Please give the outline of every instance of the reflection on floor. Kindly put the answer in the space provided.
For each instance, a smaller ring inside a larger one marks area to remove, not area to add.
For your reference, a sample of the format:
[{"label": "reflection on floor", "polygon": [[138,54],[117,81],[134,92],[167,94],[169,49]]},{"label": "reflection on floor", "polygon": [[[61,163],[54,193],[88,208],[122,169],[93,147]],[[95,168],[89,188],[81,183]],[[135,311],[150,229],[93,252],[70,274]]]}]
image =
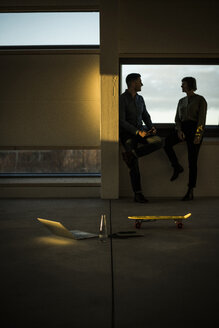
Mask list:
[{"label": "reflection on floor", "polygon": [[[217,326],[218,320],[217,311],[218,307],[219,245],[218,198],[198,198],[191,202],[182,202],[177,199],[160,199],[152,198],[148,204],[136,204],[130,199],[111,200],[111,223],[110,218],[109,200],[95,199],[0,199],[1,271],[2,320],[3,327],[15,328],[19,326],[28,327],[99,327],[116,327],[120,328],[147,327],[153,328],[164,327],[195,327],[201,323],[210,326]],[[161,221],[144,223],[139,232],[145,236],[138,238],[118,238],[108,239],[106,243],[101,243],[98,239],[72,240],[52,235],[36,218],[54,219],[61,222],[70,230],[80,230],[98,234],[101,213],[106,213],[108,232],[129,231],[135,231],[134,223],[127,216],[164,215],[183,215],[190,212],[192,216],[185,223],[183,229],[179,229],[170,221]]]}]

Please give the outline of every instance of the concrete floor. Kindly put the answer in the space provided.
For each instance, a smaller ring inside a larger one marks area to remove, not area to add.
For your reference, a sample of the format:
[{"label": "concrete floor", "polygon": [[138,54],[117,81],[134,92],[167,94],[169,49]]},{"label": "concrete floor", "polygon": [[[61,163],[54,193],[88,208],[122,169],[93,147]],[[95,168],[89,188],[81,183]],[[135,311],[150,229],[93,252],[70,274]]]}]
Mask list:
[{"label": "concrete floor", "polygon": [[[191,202],[182,202],[177,199],[160,199],[152,198],[148,204],[136,204],[130,199],[111,200],[111,212],[108,200],[88,199],[0,199],[1,269],[1,326],[5,328],[29,327],[33,328],[72,327],[112,327],[121,328],[196,327],[202,323],[210,327],[218,327],[219,263],[219,222],[218,217],[219,203],[217,198],[198,198]],[[124,239],[112,239],[103,244],[97,239],[76,241],[53,236],[49,231],[36,220],[37,217],[59,220],[70,229],[77,229],[97,233],[101,213],[107,213],[108,233],[111,225],[113,232],[135,230],[133,223],[127,217],[131,215],[182,215],[192,212],[192,216],[182,230],[177,228],[172,221],[144,223],[140,231],[145,237]]]}]

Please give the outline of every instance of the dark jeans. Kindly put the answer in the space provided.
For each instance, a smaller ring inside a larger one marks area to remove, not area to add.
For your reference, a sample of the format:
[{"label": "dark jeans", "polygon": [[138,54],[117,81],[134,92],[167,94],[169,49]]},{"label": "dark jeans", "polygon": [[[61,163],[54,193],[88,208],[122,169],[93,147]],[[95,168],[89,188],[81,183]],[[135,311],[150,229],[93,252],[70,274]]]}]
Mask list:
[{"label": "dark jeans", "polygon": [[[189,180],[188,184],[189,188],[193,188],[196,186],[197,176],[197,162],[199,151],[202,141],[198,144],[193,143],[197,127],[197,123],[193,121],[187,121],[182,123],[182,131],[183,131],[185,135],[185,139],[187,146],[188,153],[189,171]],[[171,133],[165,140],[165,142],[164,149],[170,161],[173,168],[178,168],[176,167],[180,165],[179,164],[176,154],[173,148],[173,146],[181,142],[182,142],[178,137],[177,131],[174,129]]]},{"label": "dark jeans", "polygon": [[141,192],[141,179],[138,161],[138,158],[144,156],[153,152],[161,148],[162,146],[162,141],[160,137],[156,136],[154,136],[143,138],[139,136],[135,136],[137,137],[132,137],[128,139],[122,140],[121,141],[124,147],[127,152],[134,151],[137,157],[133,159],[132,164],[130,170],[130,175],[132,188],[134,192]]}]

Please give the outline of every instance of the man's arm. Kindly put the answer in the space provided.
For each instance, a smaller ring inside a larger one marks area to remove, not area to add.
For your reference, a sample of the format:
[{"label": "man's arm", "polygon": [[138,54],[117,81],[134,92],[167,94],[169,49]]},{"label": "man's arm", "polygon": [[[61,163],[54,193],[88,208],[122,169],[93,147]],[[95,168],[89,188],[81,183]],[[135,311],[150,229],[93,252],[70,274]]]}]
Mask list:
[{"label": "man's arm", "polygon": [[153,126],[150,115],[149,114],[146,108],[146,106],[143,98],[142,96],[143,108],[142,118],[144,122],[145,123],[149,130],[151,130]]},{"label": "man's arm", "polygon": [[119,123],[120,127],[127,131],[128,132],[134,135],[137,135],[139,131],[138,130],[135,126],[129,123],[126,119],[126,105],[125,100],[123,96],[120,96],[119,103]]},{"label": "man's arm", "polygon": [[180,102],[179,100],[176,113],[175,118],[176,127],[179,139],[182,140],[186,139],[185,138],[185,136],[181,129],[181,121],[179,117],[179,110],[180,106]]},{"label": "man's arm", "polygon": [[207,103],[206,101],[202,96],[200,100],[199,114],[197,128],[194,141],[195,144],[199,144],[202,138],[204,131],[205,123],[206,119],[207,107]]},{"label": "man's arm", "polygon": [[156,128],[154,127],[152,123],[151,118],[146,108],[146,106],[143,98],[142,97],[143,105],[143,111],[142,118],[144,122],[149,129],[149,131],[147,131],[146,135],[155,135],[157,132]]}]

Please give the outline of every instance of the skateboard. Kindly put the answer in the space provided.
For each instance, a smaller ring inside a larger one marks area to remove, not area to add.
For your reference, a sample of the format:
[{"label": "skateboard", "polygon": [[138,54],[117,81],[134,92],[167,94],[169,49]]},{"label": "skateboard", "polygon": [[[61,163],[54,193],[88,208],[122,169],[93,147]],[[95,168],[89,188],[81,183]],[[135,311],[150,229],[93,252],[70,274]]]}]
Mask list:
[{"label": "skateboard", "polygon": [[129,216],[128,218],[132,220],[134,220],[134,224],[136,229],[140,229],[143,222],[149,222],[159,220],[174,220],[175,222],[175,223],[179,229],[183,228],[183,224],[182,221],[189,218],[191,215],[191,213],[189,213],[183,216],[146,216]]}]

